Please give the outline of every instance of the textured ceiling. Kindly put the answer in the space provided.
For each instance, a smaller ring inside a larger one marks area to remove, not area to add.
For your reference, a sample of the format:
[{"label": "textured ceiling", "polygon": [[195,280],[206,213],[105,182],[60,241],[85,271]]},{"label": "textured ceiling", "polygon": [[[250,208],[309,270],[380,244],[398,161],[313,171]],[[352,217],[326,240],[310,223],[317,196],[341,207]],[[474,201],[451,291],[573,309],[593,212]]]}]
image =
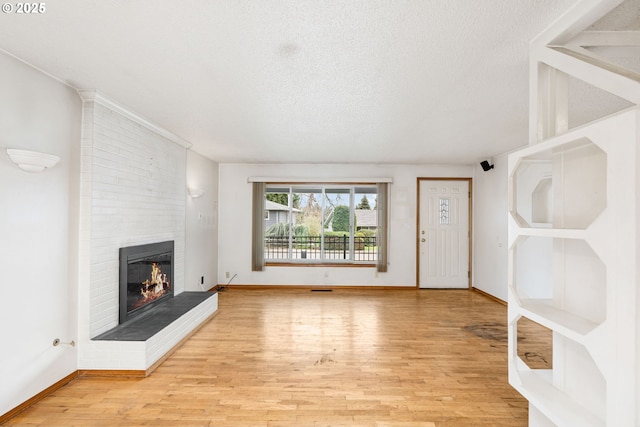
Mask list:
[{"label": "textured ceiling", "polygon": [[218,162],[261,162],[472,163],[527,143],[528,111],[528,42],[572,6],[577,0],[402,0],[372,1],[316,0],[204,0],[182,1],[150,0],[66,0],[46,3],[47,11],[40,15],[3,14],[0,18],[0,48],[78,89],[95,89],[193,144],[193,149]]}]

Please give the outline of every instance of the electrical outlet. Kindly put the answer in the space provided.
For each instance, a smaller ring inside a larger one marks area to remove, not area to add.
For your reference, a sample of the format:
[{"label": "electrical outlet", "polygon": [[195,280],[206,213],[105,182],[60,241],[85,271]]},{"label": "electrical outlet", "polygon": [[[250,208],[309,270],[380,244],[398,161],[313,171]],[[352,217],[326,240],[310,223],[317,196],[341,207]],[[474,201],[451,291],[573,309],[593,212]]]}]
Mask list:
[{"label": "electrical outlet", "polygon": [[231,277],[231,276],[230,272],[225,272],[225,276],[227,279]]}]

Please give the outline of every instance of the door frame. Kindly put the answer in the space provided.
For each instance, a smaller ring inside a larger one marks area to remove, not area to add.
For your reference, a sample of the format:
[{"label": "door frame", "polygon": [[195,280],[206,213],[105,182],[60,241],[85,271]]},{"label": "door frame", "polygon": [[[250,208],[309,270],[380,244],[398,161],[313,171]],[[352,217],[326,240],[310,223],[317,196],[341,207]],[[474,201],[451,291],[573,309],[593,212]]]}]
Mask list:
[{"label": "door frame", "polygon": [[473,290],[472,281],[472,241],[473,231],[472,226],[473,222],[472,217],[472,206],[473,196],[472,178],[450,177],[417,177],[416,188],[416,259],[416,288],[420,290],[420,236],[419,232],[420,226],[420,186],[423,181],[468,181],[469,190],[468,223],[468,253],[468,289]]}]

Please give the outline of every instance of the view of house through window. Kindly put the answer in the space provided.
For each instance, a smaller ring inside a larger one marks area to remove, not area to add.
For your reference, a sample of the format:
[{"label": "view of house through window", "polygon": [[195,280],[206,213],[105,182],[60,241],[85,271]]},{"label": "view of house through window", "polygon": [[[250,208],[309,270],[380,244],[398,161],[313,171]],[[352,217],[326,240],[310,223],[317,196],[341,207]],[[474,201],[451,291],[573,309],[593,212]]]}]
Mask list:
[{"label": "view of house through window", "polygon": [[377,185],[290,185],[267,184],[265,192],[264,259],[268,262],[340,262],[376,264],[378,251],[376,244],[377,218]]}]

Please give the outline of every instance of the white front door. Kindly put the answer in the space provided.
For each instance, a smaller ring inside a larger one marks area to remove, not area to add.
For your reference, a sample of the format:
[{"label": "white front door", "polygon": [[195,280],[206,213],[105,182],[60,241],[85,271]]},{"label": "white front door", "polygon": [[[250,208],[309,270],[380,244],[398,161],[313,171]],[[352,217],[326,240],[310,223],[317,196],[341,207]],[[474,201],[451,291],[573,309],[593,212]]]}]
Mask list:
[{"label": "white front door", "polygon": [[418,282],[420,288],[468,288],[470,280],[469,263],[469,203],[470,197],[469,180],[431,180],[426,179],[418,181],[419,190],[418,247]]}]

